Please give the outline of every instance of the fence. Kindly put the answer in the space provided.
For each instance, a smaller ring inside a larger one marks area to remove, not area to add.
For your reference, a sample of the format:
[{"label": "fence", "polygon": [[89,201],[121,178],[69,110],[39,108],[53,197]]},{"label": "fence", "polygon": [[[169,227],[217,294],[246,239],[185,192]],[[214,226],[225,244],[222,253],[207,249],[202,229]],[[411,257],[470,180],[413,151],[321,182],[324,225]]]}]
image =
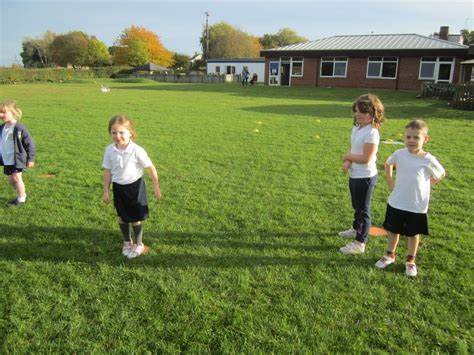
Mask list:
[{"label": "fence", "polygon": [[158,74],[119,74],[114,76],[117,78],[141,78],[148,79],[160,82],[181,83],[219,83],[238,82],[238,76],[214,75],[197,75],[190,74],[186,75],[176,74]]},{"label": "fence", "polygon": [[449,100],[452,107],[457,109],[470,110],[474,110],[474,83],[462,84],[432,83],[424,83],[422,90],[421,96],[425,98],[433,98],[440,99]]}]

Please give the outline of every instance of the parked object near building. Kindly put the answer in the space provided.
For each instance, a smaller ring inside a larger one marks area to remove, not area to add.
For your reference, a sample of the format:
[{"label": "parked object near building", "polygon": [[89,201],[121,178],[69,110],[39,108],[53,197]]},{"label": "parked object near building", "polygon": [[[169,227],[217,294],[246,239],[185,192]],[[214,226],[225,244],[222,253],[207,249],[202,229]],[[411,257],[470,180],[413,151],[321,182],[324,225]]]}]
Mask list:
[{"label": "parked object near building", "polygon": [[261,56],[265,58],[265,84],[271,85],[333,87],[375,88],[401,90],[420,90],[425,82],[463,83],[470,80],[470,73],[461,70],[461,62],[474,58],[474,53],[470,53],[468,46],[446,40],[414,34],[384,34],[382,35],[360,35],[338,36],[276,48],[261,50]]}]

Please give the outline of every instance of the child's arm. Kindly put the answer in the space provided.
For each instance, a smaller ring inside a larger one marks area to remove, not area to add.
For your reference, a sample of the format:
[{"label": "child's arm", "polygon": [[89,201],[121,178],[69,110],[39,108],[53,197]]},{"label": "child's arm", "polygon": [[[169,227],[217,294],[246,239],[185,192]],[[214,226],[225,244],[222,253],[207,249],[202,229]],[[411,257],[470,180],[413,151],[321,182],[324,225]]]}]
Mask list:
[{"label": "child's arm", "polygon": [[110,195],[109,193],[111,181],[111,170],[107,169],[104,169],[103,178],[103,196],[102,198],[104,203],[110,203]]},{"label": "child's arm", "polygon": [[153,182],[153,184],[155,197],[158,201],[161,197],[161,193],[159,184],[157,171],[153,164],[146,169],[147,170],[149,175]]},{"label": "child's arm", "polygon": [[342,171],[344,174],[348,172],[352,164],[353,163],[349,160],[345,160],[342,165]]},{"label": "child's arm", "polygon": [[364,144],[363,153],[361,154],[354,154],[349,152],[343,156],[343,161],[348,160],[352,162],[354,162],[362,164],[366,164],[370,161],[371,161],[374,156],[376,153],[377,149],[377,145],[372,143],[366,143]]},{"label": "child's arm", "polygon": [[446,177],[446,173],[444,174],[440,177],[441,178],[436,179],[432,177],[431,178],[430,180],[431,186],[435,185],[439,183]]},{"label": "child's arm", "polygon": [[389,190],[392,191],[393,191],[395,184],[393,177],[393,172],[394,164],[388,164],[386,161],[385,163],[385,173],[388,186]]}]

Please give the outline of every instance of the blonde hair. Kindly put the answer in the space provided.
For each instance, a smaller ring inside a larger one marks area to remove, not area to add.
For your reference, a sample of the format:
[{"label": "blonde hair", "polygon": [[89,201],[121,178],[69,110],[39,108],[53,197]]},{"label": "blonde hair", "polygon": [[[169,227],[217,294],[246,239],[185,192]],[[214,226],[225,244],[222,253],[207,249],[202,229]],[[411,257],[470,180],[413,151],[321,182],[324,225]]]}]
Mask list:
[{"label": "blonde hair", "polygon": [[405,129],[411,128],[412,129],[421,130],[426,136],[428,133],[428,126],[426,122],[424,120],[420,119],[414,119],[405,126]]},{"label": "blonde hair", "polygon": [[16,101],[12,100],[6,100],[0,102],[0,110],[1,112],[5,112],[10,111],[16,120],[20,120],[22,116],[22,111],[18,107]]},{"label": "blonde hair", "polygon": [[[352,106],[352,111],[354,114],[357,110],[362,113],[371,115],[373,119],[372,120],[372,127],[379,129],[384,121],[384,106],[381,101],[376,95],[370,94],[365,94],[360,96],[359,96]],[[354,116],[354,125],[357,125],[357,121]]]},{"label": "blonde hair", "polygon": [[109,134],[111,134],[111,130],[113,125],[117,124],[121,125],[129,130],[131,135],[131,140],[135,140],[136,136],[136,132],[133,121],[130,118],[123,114],[119,114],[111,118],[108,125],[108,130]]}]

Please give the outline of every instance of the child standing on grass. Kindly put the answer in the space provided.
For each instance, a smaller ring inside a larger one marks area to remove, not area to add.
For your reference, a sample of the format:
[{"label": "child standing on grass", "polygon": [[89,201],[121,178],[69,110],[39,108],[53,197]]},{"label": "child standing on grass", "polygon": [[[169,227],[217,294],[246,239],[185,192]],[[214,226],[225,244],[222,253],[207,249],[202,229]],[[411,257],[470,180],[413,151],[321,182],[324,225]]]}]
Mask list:
[{"label": "child standing on grass", "polygon": [[[387,253],[374,266],[383,269],[395,262],[395,253],[399,240],[400,233],[408,237],[408,255],[406,261],[406,275],[411,276],[417,276],[417,270],[415,261],[419,243],[419,234],[428,235],[427,213],[431,190],[431,186],[441,181],[445,175],[445,170],[435,157],[423,150],[423,146],[429,140],[427,123],[418,119],[412,121],[406,126],[405,141],[406,148],[395,151],[387,160],[385,164],[385,170],[388,186],[391,192],[388,201],[385,220],[383,225],[388,233],[388,244]],[[393,172],[396,166],[396,180],[394,183]]]},{"label": "child standing on grass", "polygon": [[[143,148],[134,143],[136,132],[132,121],[126,115],[116,115],[109,121],[108,130],[114,143],[109,145],[106,149],[102,165],[104,169],[103,182],[103,199],[104,203],[110,203],[109,189],[112,182],[114,205],[118,215],[117,220],[124,239],[122,254],[130,258],[135,258],[145,252],[145,246],[142,241],[143,231],[143,222],[149,215],[146,189],[143,177],[144,169],[148,171],[153,183],[155,199],[159,200],[161,196],[157,172],[149,157]],[[130,231],[130,223],[132,226],[135,243],[131,240]]]},{"label": "child standing on grass", "polygon": [[377,96],[371,94],[367,94],[359,97],[352,105],[352,111],[354,115],[354,126],[352,130],[350,150],[343,156],[342,172],[350,174],[349,185],[353,209],[355,210],[352,227],[345,231],[339,233],[340,236],[348,238],[356,238],[353,242],[339,249],[344,254],[359,254],[365,252],[365,248],[368,238],[368,234],[371,224],[370,207],[372,194],[376,184],[378,175],[376,164],[376,158],[379,142],[379,129],[384,119],[384,106]]},{"label": "child standing on grass", "polygon": [[7,175],[9,183],[11,184],[17,193],[17,198],[6,203],[6,207],[11,207],[26,204],[26,191],[22,176],[23,171],[27,168],[32,168],[34,165],[34,160],[36,152],[34,142],[28,130],[25,126],[18,122],[21,118],[22,112],[14,100],[0,102],[0,119],[4,122],[0,127],[0,165],[4,165],[4,174]]}]

